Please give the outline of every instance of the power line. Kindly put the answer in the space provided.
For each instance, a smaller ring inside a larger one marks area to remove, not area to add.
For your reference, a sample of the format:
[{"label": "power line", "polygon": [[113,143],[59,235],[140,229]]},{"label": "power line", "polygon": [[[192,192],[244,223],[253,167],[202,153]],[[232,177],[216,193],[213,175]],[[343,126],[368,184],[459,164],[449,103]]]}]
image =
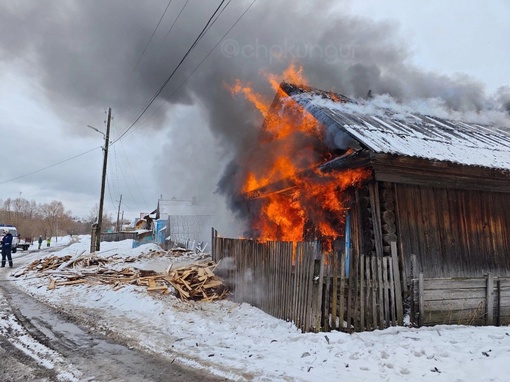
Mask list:
[{"label": "power line", "polygon": [[61,164],[77,158],[84,155],[96,150],[102,148],[100,145],[99,147],[97,147],[69,158],[53,164],[37,170],[27,173],[11,179],[1,182],[0,181],[0,185],[3,184],[11,182],[34,174],[43,171]]},{"label": "power line", "polygon": [[166,39],[170,33],[180,16],[186,7],[189,1],[190,0],[187,0],[183,7],[181,9],[179,13],[175,19],[171,26],[167,32],[164,39],[166,40]]},{"label": "power line", "polygon": [[217,20],[225,10],[231,2],[233,0],[229,0],[228,2],[218,14],[214,20],[205,32],[204,34],[207,33],[212,26]]},{"label": "power line", "polygon": [[[221,38],[207,54],[197,66],[193,70],[179,85],[167,98],[170,98],[177,93],[177,92],[183,85],[196,71],[211,54],[230,32],[240,21],[244,16],[251,8],[257,0],[253,0],[252,2],[246,9],[238,18],[235,23],[231,26]],[[141,124],[142,125],[146,123],[150,118],[167,103],[163,101],[158,108],[153,111]]]},{"label": "power line", "polygon": [[[126,152],[125,147],[121,141],[121,146],[125,159],[127,163],[127,166],[131,174],[130,180],[134,181],[138,192],[141,197],[143,203],[147,204],[143,193],[137,181],[137,176],[133,173],[133,169],[128,156]],[[136,208],[139,209],[138,204],[131,190],[130,183],[127,178],[123,170],[123,166],[119,165],[120,161],[117,157],[117,153],[116,146],[113,146],[113,150],[117,166],[123,178],[129,193],[134,203]],[[115,132],[117,129],[115,118],[112,122],[112,126]]]},{"label": "power line", "polygon": [[[216,18],[214,17],[225,1],[223,0],[213,14],[204,28],[178,65],[170,75],[162,86],[149,102],[131,125],[116,139],[110,144],[112,145],[121,139],[139,120],[154,101],[159,95],[191,51],[210,28],[231,2],[230,0],[220,12]],[[202,60],[194,69],[180,84],[170,96],[171,98],[195,72],[237,24],[253,5],[257,0],[253,0],[252,2],[236,21]],[[34,171],[0,182],[0,185],[8,183],[37,173],[51,168],[72,160],[96,150],[103,147],[99,146],[92,149]],[[170,32],[189,1],[187,0],[166,35]],[[170,1],[155,29],[157,29],[169,6],[173,0]],[[153,114],[161,108],[164,104],[163,102],[142,124],[151,118]],[[136,184],[139,190],[141,188]],[[143,56],[143,52],[139,59]],[[150,43],[150,38],[147,45]],[[129,164],[128,167],[132,170]],[[210,21],[214,18],[212,23]]]},{"label": "power line", "polygon": [[[142,201],[147,206],[147,202],[145,198],[144,194],[141,190],[141,188],[134,173],[124,146],[121,141],[121,146],[124,154],[126,158],[126,162],[128,163],[128,169],[130,170],[131,174],[131,178],[134,182],[137,189],[141,197]],[[129,185],[129,184],[126,179],[126,176],[122,170],[121,171],[123,177],[124,177],[125,181],[128,186],[128,190],[135,205],[138,209],[138,205]]]},{"label": "power line", "polygon": [[170,0],[167,5],[157,24],[152,33],[150,37],[136,63],[134,69],[133,67],[132,73],[135,71],[142,58],[146,51],[156,32],[167,11],[173,0]]},{"label": "power line", "polygon": [[220,4],[216,9],[212,16],[209,19],[207,23],[186,53],[175,68],[155,94],[149,101],[147,105],[143,109],[136,118],[131,124],[112,144],[116,143],[120,139],[135,125],[163,90],[168,83],[172,78],[176,72],[180,67],[184,61],[202,38],[209,25],[222,6],[226,0],[222,0]]}]

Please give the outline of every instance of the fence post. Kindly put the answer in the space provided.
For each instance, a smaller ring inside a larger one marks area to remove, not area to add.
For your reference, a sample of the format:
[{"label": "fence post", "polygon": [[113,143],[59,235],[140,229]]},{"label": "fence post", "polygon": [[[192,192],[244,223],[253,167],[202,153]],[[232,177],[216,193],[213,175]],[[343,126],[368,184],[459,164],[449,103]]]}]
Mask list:
[{"label": "fence post", "polygon": [[215,231],[214,227],[211,227],[211,256],[213,261],[216,262],[217,262],[216,253],[216,238]]},{"label": "fence post", "polygon": [[423,325],[424,321],[424,280],[423,273],[420,272],[419,274],[418,289],[419,307],[418,326],[420,327]]},{"label": "fence post", "polygon": [[[339,252],[333,252],[331,269],[332,269],[331,276],[332,274],[332,297],[331,316],[330,329],[335,330],[337,327],[336,319],[337,315],[338,290],[338,279],[339,275],[338,273],[339,265],[338,267],[339,259]],[[341,328],[344,325],[340,325]]]},{"label": "fence post", "polygon": [[314,268],[314,273],[312,281],[313,285],[312,296],[312,328],[314,332],[319,332],[321,329],[321,323],[322,311],[321,307],[322,303],[322,297],[324,278],[324,258],[325,256],[323,252],[321,252],[320,259],[315,261]]},{"label": "fence post", "polygon": [[403,325],[403,306],[402,297],[401,280],[399,268],[398,257],[396,242],[392,241],[390,244],[391,248],[392,262],[393,265],[394,283],[396,301],[394,303],[396,304],[398,325]]},{"label": "fence post", "polygon": [[487,308],[486,315],[486,325],[492,325],[494,324],[493,319],[494,307],[493,284],[493,275],[489,272],[486,277],[486,282],[487,280],[486,287],[486,310]]}]

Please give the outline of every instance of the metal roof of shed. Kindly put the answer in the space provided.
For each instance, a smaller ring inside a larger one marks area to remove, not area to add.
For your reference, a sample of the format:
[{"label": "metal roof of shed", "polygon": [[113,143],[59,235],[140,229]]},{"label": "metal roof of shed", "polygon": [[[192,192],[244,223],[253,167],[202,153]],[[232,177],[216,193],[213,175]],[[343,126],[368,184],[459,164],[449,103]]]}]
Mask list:
[{"label": "metal roof of shed", "polygon": [[479,124],[445,119],[414,113],[403,114],[391,110],[381,109],[372,114],[359,112],[344,107],[345,103],[323,98],[315,92],[309,93],[305,92],[299,93],[295,99],[329,129],[333,128],[342,130],[366,147],[376,153],[383,153],[422,158],[440,161],[448,161],[465,165],[486,167],[510,170],[510,129],[505,129]]}]

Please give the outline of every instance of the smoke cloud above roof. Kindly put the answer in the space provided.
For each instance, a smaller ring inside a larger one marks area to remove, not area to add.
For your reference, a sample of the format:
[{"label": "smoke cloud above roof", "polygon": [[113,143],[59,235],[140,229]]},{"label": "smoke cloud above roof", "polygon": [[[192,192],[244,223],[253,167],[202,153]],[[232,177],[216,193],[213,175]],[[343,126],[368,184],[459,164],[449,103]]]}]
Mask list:
[{"label": "smoke cloud above roof", "polygon": [[[488,96],[479,80],[464,75],[449,76],[422,70],[411,63],[412,51],[400,34],[399,26],[391,22],[377,22],[342,11],[349,1],[322,0],[311,2],[258,0],[204,61],[200,63],[251,4],[251,0],[230,3],[172,78],[140,122],[151,116],[143,125],[134,129],[133,134],[144,133],[153,129],[169,129],[168,142],[163,150],[171,159],[155,169],[169,180],[161,181],[175,192],[185,192],[186,185],[215,176],[222,171],[219,167],[243,154],[253,141],[262,122],[261,116],[243,98],[232,96],[226,88],[237,79],[250,82],[255,90],[271,99],[274,94],[263,73],[281,73],[292,62],[302,65],[311,86],[353,97],[364,97],[370,89],[373,94],[388,94],[400,102],[408,102],[418,98],[442,98],[445,106],[461,112],[509,107],[509,91],[502,88],[499,94]],[[120,0],[98,1],[40,1],[21,0],[0,2],[0,62],[15,63],[43,88],[49,103],[69,125],[68,134],[81,134],[85,122],[111,105],[121,131],[132,122],[173,71],[218,6],[219,2],[175,0],[171,2],[142,0],[134,2]],[[167,10],[152,38],[151,34],[168,5]],[[188,151],[199,146],[201,153]]]}]

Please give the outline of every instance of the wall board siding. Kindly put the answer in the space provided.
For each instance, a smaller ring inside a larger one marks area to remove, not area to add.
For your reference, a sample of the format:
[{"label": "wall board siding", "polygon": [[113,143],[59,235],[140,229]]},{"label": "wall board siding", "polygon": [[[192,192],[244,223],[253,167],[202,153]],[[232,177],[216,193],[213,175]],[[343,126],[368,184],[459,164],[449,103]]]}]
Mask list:
[{"label": "wall board siding", "polygon": [[494,277],[490,274],[481,277],[461,278],[443,278],[439,279],[429,278],[423,278],[423,272],[419,278],[412,280],[412,299],[413,313],[410,318],[415,324],[427,326],[441,324],[488,325],[510,325],[510,278],[500,277]]},{"label": "wall board siding", "polygon": [[398,235],[405,260],[406,275],[410,276],[410,255],[416,254],[419,269],[428,278],[474,276],[480,276],[488,272],[498,275],[510,275],[510,205],[507,201],[510,194],[483,191],[437,188],[416,185],[396,184],[395,191],[398,207],[397,211]]}]

